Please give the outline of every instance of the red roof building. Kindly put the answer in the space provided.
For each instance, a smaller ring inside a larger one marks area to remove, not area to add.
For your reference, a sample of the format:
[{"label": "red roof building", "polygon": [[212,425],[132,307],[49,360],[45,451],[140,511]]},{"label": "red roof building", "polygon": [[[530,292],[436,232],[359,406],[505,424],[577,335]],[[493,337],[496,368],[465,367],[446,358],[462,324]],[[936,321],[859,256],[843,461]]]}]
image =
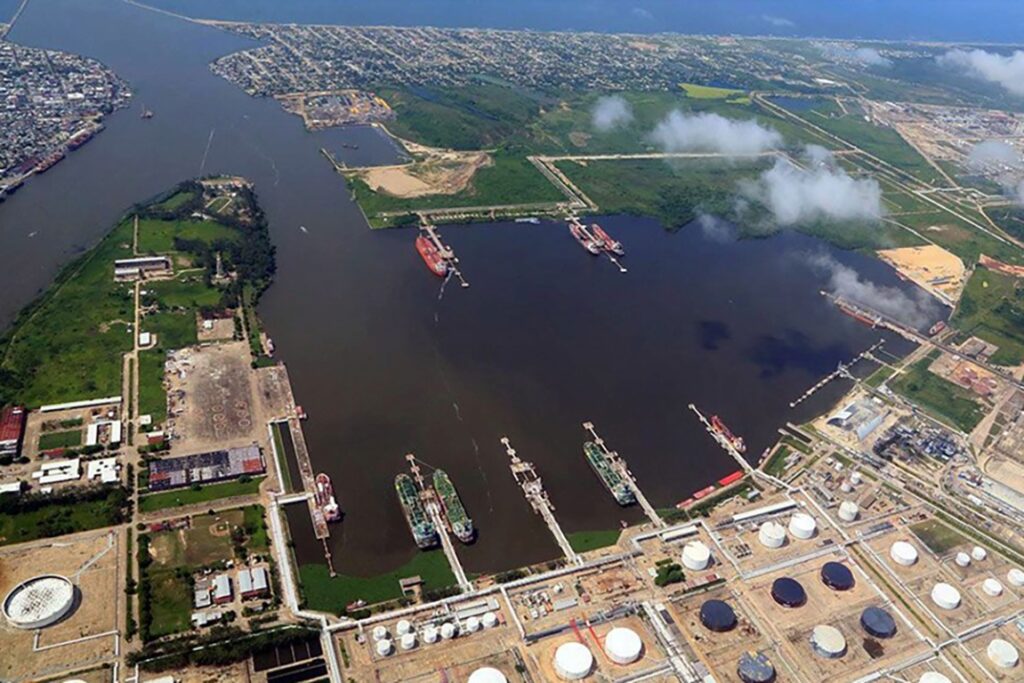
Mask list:
[{"label": "red roof building", "polygon": [[6,455],[17,456],[19,452],[27,415],[27,411],[22,406],[7,406],[0,411],[0,455]]}]

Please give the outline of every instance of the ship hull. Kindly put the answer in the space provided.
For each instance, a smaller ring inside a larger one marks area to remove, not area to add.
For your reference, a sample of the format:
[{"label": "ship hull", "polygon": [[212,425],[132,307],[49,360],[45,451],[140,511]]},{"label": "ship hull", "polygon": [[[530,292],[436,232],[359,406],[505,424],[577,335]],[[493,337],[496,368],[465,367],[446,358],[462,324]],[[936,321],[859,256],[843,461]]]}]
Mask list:
[{"label": "ship hull", "polygon": [[428,549],[436,546],[438,542],[437,532],[422,506],[416,487],[408,476],[403,474],[396,477],[395,484],[396,492],[406,520],[416,545],[421,549]]},{"label": "ship hull", "polygon": [[605,454],[592,442],[585,442],[584,447],[584,454],[592,469],[619,505],[624,507],[634,504],[636,501],[634,493],[618,473],[614,471]]},{"label": "ship hull", "polygon": [[432,273],[440,277],[446,276],[448,271],[448,266],[434,244],[427,238],[420,234],[416,239],[416,248],[424,262]]},{"label": "ship hull", "polygon": [[454,535],[462,542],[467,544],[472,542],[475,538],[475,528],[471,519],[468,515],[457,492],[446,473],[442,470],[435,470],[433,477],[435,490],[440,500],[443,512]]}]

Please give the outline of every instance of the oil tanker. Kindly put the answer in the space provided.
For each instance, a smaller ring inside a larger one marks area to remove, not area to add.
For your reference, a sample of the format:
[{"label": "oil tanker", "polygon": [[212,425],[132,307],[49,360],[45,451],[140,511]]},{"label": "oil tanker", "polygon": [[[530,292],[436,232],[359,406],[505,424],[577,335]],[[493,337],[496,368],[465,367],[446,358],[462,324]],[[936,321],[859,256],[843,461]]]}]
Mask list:
[{"label": "oil tanker", "polygon": [[746,452],[746,446],[744,441],[741,437],[734,435],[721,419],[717,415],[713,415],[711,419],[711,423],[714,430],[728,441],[737,452],[742,453]]},{"label": "oil tanker", "polygon": [[418,548],[425,549],[435,546],[438,542],[437,530],[425,511],[417,489],[411,477],[405,474],[398,474],[395,479],[395,489],[411,532]]},{"label": "oil tanker", "polygon": [[587,441],[583,447],[585,456],[594,471],[611,493],[620,506],[627,506],[636,502],[635,494],[617,470],[613,467],[604,451],[593,442]]},{"label": "oil tanker", "polygon": [[323,473],[318,473],[315,478],[315,502],[322,512],[327,522],[335,522],[341,520],[341,512],[333,493],[332,483],[329,477]]},{"label": "oil tanker", "polygon": [[453,534],[464,543],[471,543],[475,534],[475,530],[472,520],[468,515],[454,486],[446,473],[440,469],[436,469],[433,475],[433,484],[442,504],[442,508],[447,518]]},{"label": "oil tanker", "polygon": [[444,259],[432,241],[423,235],[418,235],[415,242],[417,250],[427,266],[434,274],[440,277],[447,275],[448,267]]},{"label": "oil tanker", "polygon": [[579,243],[585,249],[591,254],[596,255],[600,253],[600,249],[595,241],[587,235],[583,226],[577,222],[572,222],[569,226],[571,232],[574,237]]},{"label": "oil tanker", "polygon": [[597,223],[591,224],[591,231],[596,241],[600,242],[603,248],[607,251],[623,257],[625,253],[622,244],[609,236]]}]

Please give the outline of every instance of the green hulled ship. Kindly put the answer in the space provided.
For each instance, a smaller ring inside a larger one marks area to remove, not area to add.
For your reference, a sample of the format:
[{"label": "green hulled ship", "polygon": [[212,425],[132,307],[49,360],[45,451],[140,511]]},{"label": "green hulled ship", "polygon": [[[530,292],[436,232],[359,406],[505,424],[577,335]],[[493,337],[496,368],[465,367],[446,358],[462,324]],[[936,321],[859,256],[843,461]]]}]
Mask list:
[{"label": "green hulled ship", "polygon": [[425,511],[417,489],[411,477],[405,474],[398,474],[395,479],[395,489],[410,529],[418,548],[425,549],[435,546],[438,542],[437,531],[433,523]]},{"label": "green hulled ship", "polygon": [[635,494],[631,488],[616,469],[612,467],[605,453],[594,443],[589,441],[584,443],[583,449],[586,458],[595,472],[614,497],[617,503],[621,506],[631,505],[636,502]]},{"label": "green hulled ship", "polygon": [[454,486],[444,470],[436,469],[433,475],[434,488],[439,497],[453,533],[462,543],[470,543],[473,539],[475,532],[472,520],[468,515]]}]

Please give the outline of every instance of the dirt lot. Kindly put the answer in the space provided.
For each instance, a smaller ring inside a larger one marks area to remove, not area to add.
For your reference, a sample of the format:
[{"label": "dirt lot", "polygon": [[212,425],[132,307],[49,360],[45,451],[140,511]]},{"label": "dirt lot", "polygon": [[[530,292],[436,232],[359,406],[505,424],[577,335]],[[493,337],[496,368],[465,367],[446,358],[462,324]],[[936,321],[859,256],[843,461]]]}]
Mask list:
[{"label": "dirt lot", "polygon": [[123,622],[122,606],[124,561],[125,555],[123,531],[111,531],[94,531],[30,544],[0,553],[0,595],[4,595],[20,582],[42,573],[54,573],[67,577],[79,590],[79,604],[64,620],[41,631],[38,651],[33,651],[33,631],[14,629],[5,622],[0,625],[0,681],[28,681],[94,667],[113,658],[115,635],[106,635],[74,644],[64,644],[72,640],[105,634],[118,629]]},{"label": "dirt lot", "polygon": [[233,555],[233,544],[231,538],[231,529],[244,523],[244,514],[242,510],[231,510],[213,515],[193,516],[191,528],[185,529],[177,529],[153,534],[150,549],[155,562],[166,567],[209,565],[219,560],[230,560]]},{"label": "dirt lot", "polygon": [[937,292],[954,301],[958,299],[966,280],[966,268],[957,256],[936,245],[900,248],[877,251],[878,256],[910,280],[930,292]]},{"label": "dirt lot", "polygon": [[463,190],[467,187],[478,169],[490,165],[491,161],[490,156],[483,152],[474,152],[434,151],[425,160],[403,165],[373,167],[358,172],[359,176],[372,190],[400,198],[412,198],[440,194],[454,194]]}]

